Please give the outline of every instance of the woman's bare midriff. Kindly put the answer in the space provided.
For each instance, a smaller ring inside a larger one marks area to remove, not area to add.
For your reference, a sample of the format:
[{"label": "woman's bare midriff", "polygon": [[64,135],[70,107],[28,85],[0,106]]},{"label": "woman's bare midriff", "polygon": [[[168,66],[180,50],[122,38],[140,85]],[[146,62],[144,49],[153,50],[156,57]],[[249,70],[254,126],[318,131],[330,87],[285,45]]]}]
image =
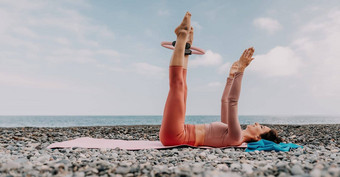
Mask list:
[{"label": "woman's bare midriff", "polygon": [[206,127],[205,129],[205,124],[196,124],[195,127],[195,133],[196,137],[195,142],[195,146],[199,146],[204,145],[205,135]]}]

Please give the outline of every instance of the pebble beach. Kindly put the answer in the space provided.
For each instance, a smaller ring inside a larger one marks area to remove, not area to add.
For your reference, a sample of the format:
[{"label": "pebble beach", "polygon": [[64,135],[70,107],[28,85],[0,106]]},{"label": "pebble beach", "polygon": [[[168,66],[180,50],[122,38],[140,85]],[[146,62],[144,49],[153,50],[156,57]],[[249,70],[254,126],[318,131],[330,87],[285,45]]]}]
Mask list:
[{"label": "pebble beach", "polygon": [[83,127],[63,127],[59,128],[39,127],[0,128],[0,176],[73,176],[77,177],[86,176],[174,176],[298,176],[326,176],[340,176],[340,124],[325,124],[321,125],[266,125],[277,130],[286,143],[293,143],[304,146],[304,148],[293,149],[289,152],[265,152],[261,151],[249,152],[244,152],[244,149],[232,148],[221,148],[203,149],[187,147],[160,150],[150,149],[130,151],[121,149],[87,149],[81,148],[47,149],[46,147],[53,143],[84,137],[131,140],[158,140],[159,125],[109,126]]}]

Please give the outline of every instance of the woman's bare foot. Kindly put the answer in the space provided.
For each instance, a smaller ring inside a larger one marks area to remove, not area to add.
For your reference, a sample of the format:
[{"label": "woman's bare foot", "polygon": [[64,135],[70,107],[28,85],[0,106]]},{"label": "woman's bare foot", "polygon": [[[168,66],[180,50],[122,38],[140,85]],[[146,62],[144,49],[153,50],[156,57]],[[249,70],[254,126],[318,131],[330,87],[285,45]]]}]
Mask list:
[{"label": "woman's bare foot", "polygon": [[183,66],[185,69],[185,49],[186,43],[188,40],[188,35],[190,30],[191,20],[191,14],[188,12],[187,12],[184,17],[181,23],[175,30],[175,32],[177,36],[175,47],[170,63],[170,66]]},{"label": "woman's bare foot", "polygon": [[255,50],[252,46],[251,48],[246,49],[243,53],[239,60],[238,69],[237,71],[240,72],[244,72],[245,69],[250,63],[254,58],[252,58],[253,54]]},{"label": "woman's bare foot", "polygon": [[184,17],[181,24],[175,29],[175,33],[177,36],[178,37],[180,36],[187,37],[188,34],[190,29],[191,23],[191,13],[189,12],[187,12]]},{"label": "woman's bare foot", "polygon": [[238,60],[236,61],[232,64],[232,65],[230,69],[229,78],[233,79],[235,74],[238,70],[239,60]]}]

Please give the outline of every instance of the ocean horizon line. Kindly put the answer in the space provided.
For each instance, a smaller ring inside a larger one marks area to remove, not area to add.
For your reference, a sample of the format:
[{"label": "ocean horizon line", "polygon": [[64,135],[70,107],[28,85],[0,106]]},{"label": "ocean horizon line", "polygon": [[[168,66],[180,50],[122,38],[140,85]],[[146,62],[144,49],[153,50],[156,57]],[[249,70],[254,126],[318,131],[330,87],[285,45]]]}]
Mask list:
[{"label": "ocean horizon line", "polygon": [[[53,116],[45,115],[12,115],[8,116],[0,116],[0,127],[23,127],[27,126],[40,127],[58,127],[91,126],[103,126],[126,125],[160,125],[162,122],[162,115],[51,115]],[[261,124],[296,124],[294,125],[303,124],[340,124],[340,116],[334,115],[329,116],[325,115],[292,115],[294,116],[286,115],[254,115],[250,116],[244,115],[240,115],[238,117],[240,124],[253,124],[257,122]],[[185,119],[185,124],[203,124],[221,121],[220,115],[187,115]]]},{"label": "ocean horizon line", "polygon": [[[55,115],[51,114],[17,114],[19,115],[9,114],[10,115],[2,114],[4,115],[0,115],[1,116],[162,116],[164,115],[142,114],[135,114],[127,115],[129,114],[124,115],[104,114],[59,114]],[[319,116],[336,117],[340,117],[340,113],[339,115],[337,114],[242,114],[237,116]],[[220,114],[189,114],[185,116],[220,116]]]}]

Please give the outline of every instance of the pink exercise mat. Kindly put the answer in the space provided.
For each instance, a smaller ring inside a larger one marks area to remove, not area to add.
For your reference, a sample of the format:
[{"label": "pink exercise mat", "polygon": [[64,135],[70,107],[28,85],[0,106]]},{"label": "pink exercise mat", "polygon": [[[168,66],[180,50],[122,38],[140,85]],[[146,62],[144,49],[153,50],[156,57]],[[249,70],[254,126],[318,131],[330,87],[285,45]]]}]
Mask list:
[{"label": "pink exercise mat", "polygon": [[[137,140],[131,140],[127,141],[127,140],[105,139],[99,139],[87,137],[81,137],[83,138],[79,138],[72,140],[61,142],[57,142],[49,145],[47,148],[70,148],[74,147],[87,148],[96,148],[113,149],[118,147],[121,149],[131,150],[148,149],[164,149],[178,147],[182,146],[186,146],[195,147],[193,146],[187,145],[165,146],[159,141]],[[229,147],[246,148],[248,144],[244,143],[238,146],[227,146]],[[200,146],[197,148],[212,148],[214,147],[204,146]],[[224,147],[222,148],[226,148],[228,147]]]}]

